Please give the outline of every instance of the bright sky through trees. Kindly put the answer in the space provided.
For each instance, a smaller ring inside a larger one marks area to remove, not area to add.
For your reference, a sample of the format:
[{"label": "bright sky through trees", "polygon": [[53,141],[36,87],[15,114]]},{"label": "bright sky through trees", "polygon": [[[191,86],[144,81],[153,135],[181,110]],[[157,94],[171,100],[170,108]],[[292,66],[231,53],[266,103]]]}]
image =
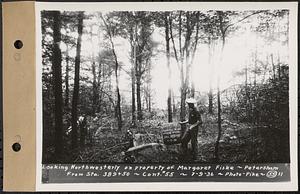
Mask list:
[{"label": "bright sky through trees", "polygon": [[[257,15],[253,15],[246,20],[238,24],[238,29],[231,32],[227,35],[226,44],[223,56],[222,66],[220,66],[219,57],[221,45],[218,41],[215,47],[215,51],[213,56],[212,65],[210,66],[208,60],[208,46],[204,43],[199,43],[195,57],[192,75],[195,85],[196,91],[201,92],[208,92],[209,88],[209,80],[212,75],[212,88],[216,91],[217,75],[221,75],[220,90],[225,89],[233,85],[243,82],[243,78],[234,75],[245,68],[246,64],[251,66],[251,56],[257,48],[257,57],[261,60],[265,60],[268,53],[277,53],[276,59],[279,57],[282,62],[288,63],[288,45],[281,43],[287,39],[287,35],[280,35],[277,40],[268,42],[260,32],[255,32],[253,29],[259,25],[259,20]],[[166,64],[165,46],[163,30],[158,28],[152,34],[153,40],[158,43],[158,47],[154,51],[154,55],[151,60],[153,67],[151,72],[152,78],[151,86],[154,94],[154,106],[158,108],[165,108],[166,106],[168,87],[168,70]],[[82,67],[91,65],[90,60],[83,60],[90,58],[92,55],[97,56],[100,50],[108,46],[103,40],[103,29],[100,29],[94,17],[90,17],[84,20],[84,31],[89,33],[84,33],[82,37]],[[128,75],[131,66],[130,59],[130,45],[128,40],[118,37],[114,38],[117,55],[121,63],[120,80],[120,87],[121,95],[129,99],[130,93],[130,75]],[[172,78],[172,86],[175,97],[180,95],[179,86],[180,88],[179,72],[174,57],[171,57]],[[286,15],[282,19],[277,21],[280,26],[279,30],[284,31],[287,29],[287,22],[288,16]],[[91,71],[82,71],[82,76],[92,77]],[[71,57],[75,57],[75,47],[68,52]],[[78,33],[74,32],[69,34],[76,39]],[[65,51],[66,47],[62,42],[61,47],[62,51]],[[94,36],[90,41],[90,35],[91,29]],[[98,14],[101,12],[93,12],[93,14]],[[65,33],[64,28],[61,33]]]}]

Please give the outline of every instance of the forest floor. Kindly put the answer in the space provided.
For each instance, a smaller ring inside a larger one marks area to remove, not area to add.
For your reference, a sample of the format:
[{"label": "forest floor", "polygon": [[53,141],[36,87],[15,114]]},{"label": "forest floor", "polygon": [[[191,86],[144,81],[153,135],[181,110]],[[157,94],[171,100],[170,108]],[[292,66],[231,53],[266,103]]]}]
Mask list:
[{"label": "forest floor", "polygon": [[[162,122],[161,118],[149,119],[145,119],[134,128],[130,129],[138,140],[139,144],[158,143],[158,146],[154,146],[131,154],[134,158],[134,163],[169,163],[194,162],[209,163],[215,161],[215,147],[218,131],[217,120],[216,116],[206,115],[202,116],[203,124],[200,128],[198,134],[198,152],[197,161],[193,161],[188,155],[183,155],[180,144],[168,145],[163,145],[162,132],[166,129],[170,129],[180,128],[179,123],[170,123]],[[219,162],[257,162],[264,161],[267,156],[265,153],[266,147],[263,138],[255,127],[248,124],[241,123],[237,124],[223,117],[222,126],[222,134],[219,146]],[[128,144],[125,135],[125,130],[120,131],[111,126],[111,122],[107,118],[107,122],[99,124],[99,120],[94,119],[87,122],[94,134],[89,139],[86,146],[81,148],[74,157],[75,162],[104,163],[124,162],[125,152],[128,148]],[[129,123],[123,127],[129,129]]]}]

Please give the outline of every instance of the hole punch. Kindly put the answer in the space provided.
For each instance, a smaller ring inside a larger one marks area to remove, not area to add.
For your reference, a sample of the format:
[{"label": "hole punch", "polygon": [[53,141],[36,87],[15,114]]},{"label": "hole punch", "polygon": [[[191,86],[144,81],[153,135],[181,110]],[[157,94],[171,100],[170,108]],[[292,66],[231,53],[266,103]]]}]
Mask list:
[{"label": "hole punch", "polygon": [[23,46],[23,42],[20,40],[16,40],[14,43],[14,47],[17,49],[21,49]]},{"label": "hole punch", "polygon": [[12,145],[12,149],[16,152],[20,151],[21,149],[21,145],[19,143],[15,143]]}]

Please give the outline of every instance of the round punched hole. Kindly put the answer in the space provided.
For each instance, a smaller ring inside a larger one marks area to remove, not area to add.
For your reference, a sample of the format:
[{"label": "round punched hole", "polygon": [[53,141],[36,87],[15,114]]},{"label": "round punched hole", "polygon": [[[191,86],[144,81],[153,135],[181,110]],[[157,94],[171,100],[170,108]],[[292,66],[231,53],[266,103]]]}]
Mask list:
[{"label": "round punched hole", "polygon": [[23,42],[20,40],[16,40],[14,43],[14,47],[17,49],[21,49],[23,46]]},{"label": "round punched hole", "polygon": [[12,149],[16,152],[20,151],[21,149],[21,145],[19,143],[15,143],[12,145]]}]

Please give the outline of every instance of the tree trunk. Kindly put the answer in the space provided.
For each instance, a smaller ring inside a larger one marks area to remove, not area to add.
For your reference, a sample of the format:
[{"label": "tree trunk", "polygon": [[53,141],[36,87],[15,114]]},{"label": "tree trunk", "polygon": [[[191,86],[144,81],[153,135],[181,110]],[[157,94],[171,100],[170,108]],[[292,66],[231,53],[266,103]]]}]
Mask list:
[{"label": "tree trunk", "polygon": [[111,27],[107,24],[106,20],[101,14],[101,18],[105,25],[106,26],[107,34],[108,35],[111,46],[112,53],[114,57],[115,66],[114,73],[115,71],[115,76],[116,90],[115,88],[117,98],[115,107],[115,116],[117,120],[118,126],[118,130],[122,130],[122,120],[121,103],[121,98],[119,88],[119,64],[117,56],[115,50],[115,48],[113,40],[113,36]]},{"label": "tree trunk", "polygon": [[72,147],[73,149],[77,148],[78,132],[77,120],[78,114],[78,109],[77,111],[79,98],[79,93],[80,65],[81,42],[81,41],[83,26],[83,12],[79,12],[78,17],[78,34],[76,51],[75,64],[75,69],[74,86],[72,104]]},{"label": "tree trunk", "polygon": [[277,63],[278,69],[277,67],[278,71],[278,79],[281,80],[281,68],[280,55],[278,50],[277,55]]},{"label": "tree trunk", "polygon": [[257,127],[258,119],[258,114],[259,114],[257,110],[257,97],[256,99],[257,91],[257,80],[256,76],[257,72],[257,64],[258,60],[257,53],[257,44],[256,46],[255,55],[255,59],[254,66],[255,64],[254,71],[255,69],[254,74],[254,94],[256,95],[253,95],[253,103],[255,104],[253,108],[254,109],[253,111],[253,115],[254,123]]},{"label": "tree trunk", "polygon": [[122,128],[122,121],[121,104],[121,99],[119,87],[119,65],[116,53],[115,52],[114,43],[113,45],[112,37],[110,37],[112,48],[113,53],[115,60],[115,76],[116,86],[116,90],[117,100],[115,108],[115,115],[117,119],[118,125],[118,130],[121,130]]},{"label": "tree trunk", "polygon": [[97,81],[96,68],[94,60],[92,63],[92,69],[93,81],[92,86],[93,84],[93,90],[92,103],[93,101],[92,110],[93,108],[92,113],[94,114],[96,113],[97,107],[98,94]]},{"label": "tree trunk", "polygon": [[181,90],[181,100],[180,115],[180,120],[183,121],[185,120],[186,112],[186,107],[185,105],[186,101],[185,103],[186,99],[186,90],[184,85],[183,88]]},{"label": "tree trunk", "polygon": [[185,104],[186,98],[186,86],[184,80],[183,64],[180,66],[182,66],[180,74],[181,76],[180,75],[181,83],[181,96],[180,111],[180,121],[184,121],[185,120],[186,112],[186,108]]},{"label": "tree trunk", "polygon": [[[217,95],[218,113],[218,134],[215,146],[215,160],[218,161],[219,161],[219,143],[221,136],[222,132],[221,121],[222,123],[221,116],[221,108],[220,91],[220,75],[218,75],[217,86]],[[220,64],[222,64],[223,60],[223,55],[225,43],[225,33],[223,23],[223,16],[221,11],[220,13],[219,11],[220,32],[221,30],[222,39],[222,43],[220,59]]]},{"label": "tree trunk", "polygon": [[[170,37],[172,41],[174,52],[175,57],[180,74],[180,79],[181,83],[180,90],[181,91],[180,98],[180,120],[183,121],[185,120],[186,112],[186,107],[185,103],[187,95],[187,93],[189,85],[190,70],[192,63],[190,60],[190,41],[193,30],[194,25],[192,25],[189,13],[186,13],[187,18],[186,19],[182,19],[182,14],[185,12],[179,11],[178,28],[178,46],[179,56],[177,56],[177,51],[176,47],[172,30],[172,16],[170,15],[169,19],[169,23]],[[183,38],[184,42],[183,47],[182,44],[182,37],[185,33],[185,38]],[[186,33],[182,28],[182,26],[186,26]],[[186,25],[181,24],[185,21],[186,21]],[[185,56],[185,65],[184,62],[184,54]],[[193,52],[192,54],[192,60],[193,58]]]},{"label": "tree trunk", "polygon": [[117,98],[117,102],[116,109],[117,115],[118,125],[118,129],[121,130],[122,128],[122,120],[121,105],[121,98],[119,88],[119,84],[118,82],[116,88]]},{"label": "tree trunk", "polygon": [[132,49],[133,53],[132,54],[132,59],[133,57],[132,64],[131,72],[132,90],[131,92],[132,96],[132,122],[133,126],[136,126],[136,107],[135,92],[136,76],[135,78],[136,73],[135,69],[137,65],[136,51],[137,37],[136,35],[137,31],[137,27],[135,24],[135,27],[133,31],[133,33],[130,37],[132,44],[133,42]]},{"label": "tree trunk", "polygon": [[93,84],[93,90],[92,103],[93,101],[92,110],[92,114],[96,115],[94,114],[97,112],[98,102],[98,88],[97,79],[96,66],[95,59],[93,51],[94,51],[93,38],[93,34],[92,30],[93,26],[90,26],[90,42],[92,46],[92,69],[93,81],[92,86]]},{"label": "tree trunk", "polygon": [[[147,77],[148,75],[147,82],[147,90],[148,106],[148,112],[151,113],[151,100],[152,102],[151,96],[152,98],[151,93],[151,70],[150,67],[148,71],[147,74],[148,74]],[[150,66],[150,64],[148,65]]]},{"label": "tree trunk", "polygon": [[246,61],[245,76],[245,96],[246,94],[245,104],[246,118],[248,121],[249,117],[249,101],[250,103],[249,98],[248,83],[248,65]]},{"label": "tree trunk", "polygon": [[118,125],[118,130],[121,130],[122,128],[122,121],[121,104],[121,99],[119,87],[119,65],[115,51],[114,46],[112,40],[111,40],[113,51],[113,52],[115,59],[115,74],[116,86],[116,90],[117,100],[115,110],[115,115],[117,119]]},{"label": "tree trunk", "polygon": [[139,121],[143,119],[142,111],[141,96],[141,77],[138,72],[138,75],[136,77],[136,85],[137,101],[137,118]]},{"label": "tree trunk", "polygon": [[[102,71],[102,67],[103,69],[104,71],[104,66],[103,68],[101,63],[99,60],[98,68],[97,83],[97,88],[99,93],[98,94],[98,100],[97,107],[96,111],[99,112],[103,111],[102,110],[102,105],[101,107],[102,99],[102,87],[103,87],[101,83],[101,78],[103,73]],[[104,78],[104,75],[103,76]]]},{"label": "tree trunk", "polygon": [[270,57],[271,57],[271,61],[273,73],[273,78],[275,81],[276,77],[276,70],[274,62],[273,54],[271,54]]},{"label": "tree trunk", "polygon": [[[190,67],[191,65],[191,97],[195,98],[195,82],[193,76],[194,69],[193,71],[194,65],[194,61],[195,55],[197,48],[199,37],[200,21],[200,14],[199,10],[196,14],[197,23],[196,26],[196,30],[194,47],[192,51],[191,58]],[[193,27],[190,27],[190,25],[186,25],[189,26],[188,29],[190,35],[188,37],[189,40],[191,36],[193,31]],[[186,21],[189,22],[190,22],[190,19]],[[188,45],[191,43],[186,44]]]},{"label": "tree trunk", "polygon": [[168,113],[168,122],[171,123],[172,121],[172,100],[171,95],[172,97],[171,79],[171,75],[170,58],[170,42],[169,31],[169,27],[168,16],[166,12],[164,17],[165,25],[165,32],[166,50],[167,63],[168,71],[168,97],[167,101]]},{"label": "tree trunk", "polygon": [[66,87],[65,92],[65,109],[68,110],[69,110],[69,55],[68,46],[67,44],[66,53],[66,68],[65,83]]},{"label": "tree trunk", "polygon": [[209,101],[209,114],[213,114],[213,94],[212,85],[213,69],[212,64],[213,66],[212,59],[212,54],[213,46],[212,39],[213,38],[209,37],[208,50],[209,51],[208,54],[208,61],[211,71],[210,69],[209,86],[209,95],[208,93]]},{"label": "tree trunk", "polygon": [[209,114],[213,114],[213,95],[211,83],[210,82],[209,95],[208,93],[209,101]]},{"label": "tree trunk", "polygon": [[150,114],[152,109],[151,102],[151,90],[149,91],[148,100],[148,110]]},{"label": "tree trunk", "polygon": [[119,87],[119,65],[116,54],[114,48],[115,47],[111,47],[113,48],[113,52],[115,59],[115,77],[116,87],[115,91],[116,89],[116,93],[117,99],[115,109],[115,116],[117,119],[118,126],[118,130],[121,130],[122,128],[122,121],[121,104],[121,99]]},{"label": "tree trunk", "polygon": [[149,96],[147,90],[147,88],[144,88],[144,95],[143,108],[145,103],[145,105],[147,106],[145,106],[147,111],[149,112]]},{"label": "tree trunk", "polygon": [[63,126],[62,111],[63,106],[62,89],[62,75],[61,64],[62,58],[61,51],[59,47],[61,40],[61,32],[60,34],[61,26],[61,16],[59,11],[55,11],[53,15],[54,22],[53,25],[53,39],[54,45],[53,47],[52,66],[54,82],[54,90],[55,104],[54,108],[55,122],[55,144],[54,142],[55,150],[55,155],[58,161],[60,159],[63,153],[63,134],[62,130]]},{"label": "tree trunk", "polygon": [[[142,71],[141,73],[142,60],[143,60],[141,56],[142,56],[141,54],[143,51],[143,46],[139,46],[138,48],[138,52],[137,52],[139,56],[137,57],[136,68],[136,85],[137,103],[137,120],[141,121],[143,119],[142,110],[142,104],[141,91],[141,87]],[[143,35],[144,26],[142,24],[141,29],[141,35]],[[136,33],[136,39],[138,38]],[[140,38],[142,38],[141,36]]]},{"label": "tree trunk", "polygon": [[176,117],[176,107],[175,100],[174,91],[172,91],[172,103],[173,109],[172,107],[173,113],[173,117]]},{"label": "tree trunk", "polygon": [[217,96],[218,112],[218,134],[215,147],[215,157],[216,161],[219,161],[219,143],[221,136],[221,110],[220,95],[219,82],[219,78],[218,81],[218,87]]},{"label": "tree trunk", "polygon": [[[142,110],[142,103],[141,94],[141,90],[142,68],[141,70],[142,62],[141,54],[143,51],[143,46],[139,46],[137,54],[138,52],[139,57],[137,57],[136,66],[136,85],[137,103],[137,120],[139,120],[139,121],[143,119]],[[143,31],[143,27],[142,25],[142,30],[140,31]]]},{"label": "tree trunk", "polygon": [[[183,58],[182,42],[181,40],[182,32],[182,13],[180,10],[179,17],[179,30],[178,28],[179,34],[178,33],[179,40],[179,46],[180,60],[179,58],[180,64],[180,70],[181,88],[181,98],[180,115],[180,120],[183,121],[185,120],[186,112],[186,107],[185,103],[186,99],[186,88],[184,76]],[[184,126],[183,124],[182,126]]]},{"label": "tree trunk", "polygon": [[[142,120],[142,108],[141,89],[141,78],[142,74],[141,70],[142,62],[143,59],[140,57],[142,57],[141,53],[143,52],[143,46],[139,45],[138,42],[138,35],[137,28],[137,24],[136,22],[134,32],[135,54],[134,59],[135,57],[135,73],[136,89],[136,93],[137,111],[137,120]],[[141,34],[143,34],[144,27],[145,26],[141,25]]]},{"label": "tree trunk", "polygon": [[180,60],[182,64],[183,62],[183,58],[182,45],[182,41],[181,37],[182,31],[182,11],[179,11],[179,28],[178,26],[179,33],[178,38],[179,36],[178,40],[179,42],[179,46]]},{"label": "tree trunk", "polygon": [[[191,97],[194,98],[195,96],[195,85],[193,81],[191,79],[192,84],[191,82]],[[193,72],[193,71],[192,70],[192,72]]]},{"label": "tree trunk", "polygon": [[132,67],[131,77],[132,81],[132,93],[131,91],[132,97],[132,112],[131,110],[132,114],[132,123],[135,127],[136,123],[136,113],[135,98],[135,71],[134,69],[136,68]]},{"label": "tree trunk", "polygon": [[[189,82],[191,82],[191,86],[190,95],[193,99],[195,95],[195,86],[193,82],[192,75],[191,73],[190,73],[193,68],[193,63],[194,62],[190,61],[190,43],[192,32],[192,27],[190,24],[190,16],[189,12],[186,12],[186,27],[185,44],[184,43],[185,51],[185,55],[186,71],[185,84],[188,90],[189,84]],[[184,49],[183,47],[182,50]],[[190,78],[191,76],[191,80]]]},{"label": "tree trunk", "polygon": [[[105,74],[105,67],[101,62],[101,55],[99,52],[98,57],[99,55],[98,61],[99,59],[98,64],[97,83],[98,95],[97,112],[99,112],[99,113],[103,110],[102,101],[103,91],[102,93],[103,85],[101,82],[103,76],[103,80],[104,80]],[[99,27],[97,34],[98,44],[98,48],[102,47],[101,46],[101,33],[102,33],[100,28]]]}]

